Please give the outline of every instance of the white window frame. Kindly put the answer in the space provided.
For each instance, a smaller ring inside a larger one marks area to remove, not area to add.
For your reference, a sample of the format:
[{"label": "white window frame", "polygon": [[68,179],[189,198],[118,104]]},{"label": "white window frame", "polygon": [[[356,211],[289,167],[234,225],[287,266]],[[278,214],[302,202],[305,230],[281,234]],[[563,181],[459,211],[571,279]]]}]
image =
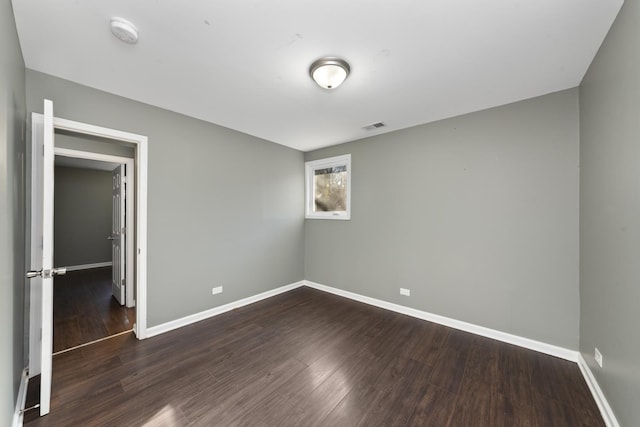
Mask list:
[{"label": "white window frame", "polygon": [[[346,220],[350,220],[351,202],[351,155],[347,154],[313,161],[305,162],[305,218],[310,219],[323,219]],[[346,212],[336,211],[314,212],[314,175],[316,170],[337,166],[346,166],[347,177],[346,190]]]}]

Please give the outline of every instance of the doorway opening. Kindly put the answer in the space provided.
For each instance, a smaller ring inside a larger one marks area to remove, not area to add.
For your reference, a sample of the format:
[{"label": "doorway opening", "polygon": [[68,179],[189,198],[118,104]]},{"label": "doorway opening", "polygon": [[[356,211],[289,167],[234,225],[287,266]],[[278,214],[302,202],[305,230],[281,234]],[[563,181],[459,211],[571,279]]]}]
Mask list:
[{"label": "doorway opening", "polygon": [[[54,265],[66,268],[67,274],[54,277],[53,308],[53,355],[61,353],[111,337],[132,331],[136,320],[134,278],[133,237],[135,233],[133,180],[128,178],[135,176],[133,151],[123,147],[120,151],[130,158],[54,146],[55,161],[54,182]],[[69,146],[69,141],[80,141],[86,149],[104,142],[87,141],[80,136],[56,133],[56,144]]]}]

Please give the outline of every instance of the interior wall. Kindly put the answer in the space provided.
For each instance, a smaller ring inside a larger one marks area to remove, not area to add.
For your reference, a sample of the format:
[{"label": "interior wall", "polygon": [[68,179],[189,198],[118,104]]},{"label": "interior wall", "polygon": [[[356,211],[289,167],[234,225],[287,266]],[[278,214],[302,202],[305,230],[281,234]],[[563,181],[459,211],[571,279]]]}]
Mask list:
[{"label": "interior wall", "polygon": [[[153,326],[302,280],[304,276],[303,153],[228,129],[27,69],[27,110],[41,112],[44,98],[54,100],[54,116],[144,135],[149,137],[148,194],[148,326]],[[224,293],[213,296],[211,289],[223,285]]]},{"label": "interior wall", "polygon": [[16,31],[11,2],[4,1],[0,3],[0,291],[3,295],[0,299],[0,368],[0,425],[11,425],[22,371],[24,367],[23,334],[24,300],[25,288],[25,237],[24,233],[25,211],[24,181],[25,171],[25,147],[23,133],[26,112],[25,95],[25,69]]},{"label": "interior wall", "polygon": [[[580,351],[604,392],[621,425],[626,426],[638,425],[640,414],[640,336],[638,329],[640,322],[640,42],[640,1],[626,0],[615,22],[585,77],[580,87],[581,172],[580,177],[580,249],[581,253],[580,272],[581,321],[580,326]],[[603,368],[598,367],[594,359],[594,347],[599,349],[603,356]]]},{"label": "interior wall", "polygon": [[[578,350],[578,127],[577,88],[496,108],[306,153],[305,161],[352,153],[352,204],[351,221],[306,219],[305,260],[305,279],[326,285],[571,349]],[[399,287],[411,289],[411,297],[400,296]]]},{"label": "interior wall", "polygon": [[112,173],[107,171],[55,166],[54,195],[54,266],[74,266],[98,263],[110,262],[112,257],[111,250],[111,241],[106,238],[111,235],[112,221]]}]

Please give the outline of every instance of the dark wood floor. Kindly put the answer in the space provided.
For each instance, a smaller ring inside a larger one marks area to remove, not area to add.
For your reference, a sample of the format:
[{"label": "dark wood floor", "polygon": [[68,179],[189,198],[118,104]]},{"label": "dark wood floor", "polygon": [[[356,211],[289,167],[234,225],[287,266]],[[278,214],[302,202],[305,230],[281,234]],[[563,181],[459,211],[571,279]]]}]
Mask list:
[{"label": "dark wood floor", "polygon": [[54,325],[53,351],[56,352],[132,329],[135,319],[135,309],[119,305],[112,295],[111,274],[111,267],[105,267],[86,270],[72,271],[63,276],[56,276],[54,280],[54,295],[53,299]]},{"label": "dark wood floor", "polygon": [[[25,426],[402,426],[604,426],[592,396],[574,363],[337,297],[305,287],[141,342],[129,334],[55,356],[51,414],[39,419],[35,410],[26,414]],[[35,390],[29,387],[30,401]]]}]

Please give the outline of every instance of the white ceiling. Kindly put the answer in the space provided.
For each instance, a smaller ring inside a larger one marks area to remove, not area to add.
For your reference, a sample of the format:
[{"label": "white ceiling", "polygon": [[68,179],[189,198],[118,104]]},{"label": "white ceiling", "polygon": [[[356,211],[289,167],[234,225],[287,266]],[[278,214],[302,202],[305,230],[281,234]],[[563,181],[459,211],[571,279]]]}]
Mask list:
[{"label": "white ceiling", "polygon": [[[248,133],[268,140],[305,151],[446,118],[577,86],[580,82],[622,4],[622,0],[327,0],[317,1],[287,0],[192,0],[187,2],[155,0],[12,0],[23,55],[28,68]],[[322,90],[308,77],[309,64],[324,55],[342,56],[351,64],[352,74],[342,86],[331,92]],[[110,34],[109,21],[113,16],[123,17],[137,25],[140,37],[137,45],[125,45]],[[364,126],[381,121],[388,126],[368,132]]]}]

